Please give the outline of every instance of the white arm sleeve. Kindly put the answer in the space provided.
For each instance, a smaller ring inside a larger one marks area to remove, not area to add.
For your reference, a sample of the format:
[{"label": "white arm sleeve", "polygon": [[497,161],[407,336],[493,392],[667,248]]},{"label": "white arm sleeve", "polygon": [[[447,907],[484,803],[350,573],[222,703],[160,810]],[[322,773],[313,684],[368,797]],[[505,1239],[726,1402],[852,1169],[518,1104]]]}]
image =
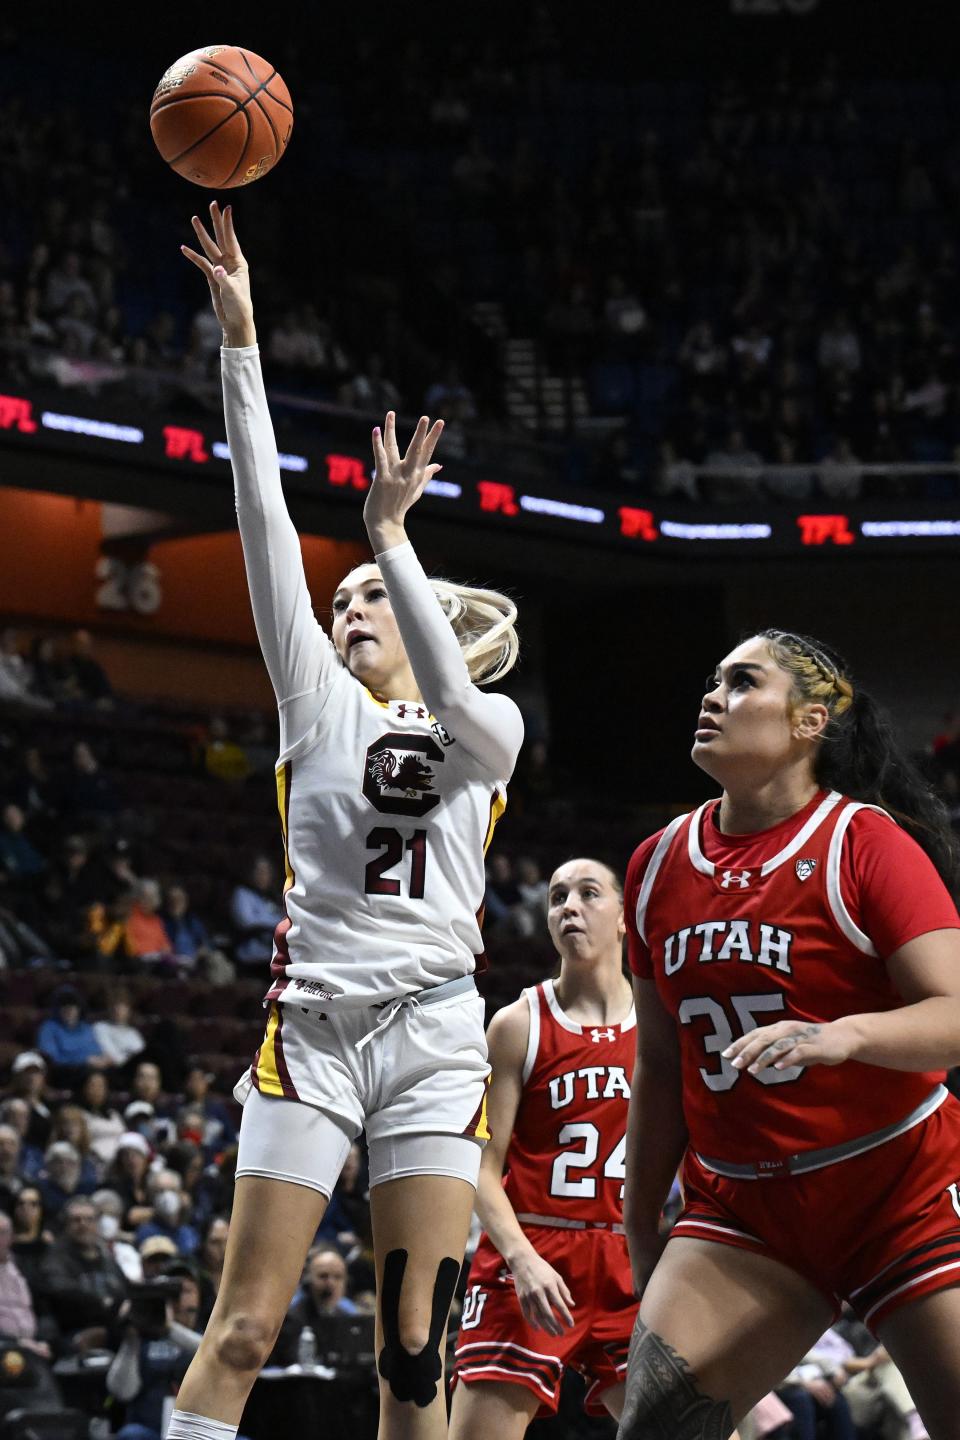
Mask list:
[{"label": "white arm sleeve", "polygon": [[236,505],[252,607],[260,645],[278,702],[314,689],[337,673],[338,663],[334,648],[315,618],[307,588],[299,540],[284,502],[276,443],[262,379],[258,346],[221,349],[225,422],[235,484]]},{"label": "white arm sleeve", "polygon": [[484,692],[472,683],[455,634],[409,542],[381,553],[376,557],[416,681],[429,708],[454,738],[487,769],[493,778],[506,781],[511,777],[523,738],[523,720],[515,703],[506,695]]}]

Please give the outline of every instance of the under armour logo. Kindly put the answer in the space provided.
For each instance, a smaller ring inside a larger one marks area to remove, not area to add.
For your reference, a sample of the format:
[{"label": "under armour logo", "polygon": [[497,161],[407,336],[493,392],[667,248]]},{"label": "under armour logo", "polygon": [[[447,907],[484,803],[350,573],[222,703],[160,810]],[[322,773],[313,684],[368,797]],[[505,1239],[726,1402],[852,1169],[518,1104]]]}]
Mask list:
[{"label": "under armour logo", "polygon": [[418,719],[427,719],[427,710],[421,706],[414,707],[402,702],[396,706],[398,718],[405,718],[408,713],[412,714]]},{"label": "under armour logo", "polygon": [[616,1038],[616,1033],[615,1029],[611,1028],[602,1029],[598,1028],[593,1028],[590,1032],[591,1038],[593,1043],[598,1043],[603,1039],[613,1042]]},{"label": "under armour logo", "polygon": [[797,860],[795,868],[798,879],[802,882],[807,880],[814,872],[818,863],[817,859],[811,859],[803,858]]},{"label": "under armour logo", "polygon": [[725,889],[735,886],[741,889],[749,888],[751,870],[738,871],[726,870],[722,873],[721,882],[721,887]]}]

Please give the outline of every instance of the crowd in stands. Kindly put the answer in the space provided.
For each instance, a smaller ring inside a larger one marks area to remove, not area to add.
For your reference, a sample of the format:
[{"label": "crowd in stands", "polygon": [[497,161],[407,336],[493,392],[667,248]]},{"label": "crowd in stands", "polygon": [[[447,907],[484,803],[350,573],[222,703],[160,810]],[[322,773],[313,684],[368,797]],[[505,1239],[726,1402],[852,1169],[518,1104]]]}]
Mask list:
[{"label": "crowd in stands", "polygon": [[[307,87],[295,48],[282,58],[291,86],[310,95],[315,121],[340,135],[314,203],[339,214],[336,235],[315,227],[317,288],[306,297],[292,289],[266,215],[251,203],[243,215],[250,253],[257,258],[260,335],[274,385],[372,415],[403,406],[445,416],[447,455],[470,454],[477,425],[510,452],[511,434],[566,431],[568,476],[679,499],[716,501],[958,497],[957,475],[936,468],[960,456],[960,380],[954,336],[960,307],[960,269],[953,220],[960,198],[956,95],[938,82],[862,81],[831,55],[809,73],[786,52],[764,70],[729,63],[710,81],[594,79],[560,32],[563,21],[542,4],[521,15],[510,49],[460,43],[445,51],[439,88],[429,43],[357,34],[341,80]],[[0,363],[7,383],[117,388],[139,404],[219,404],[213,380],[221,334],[192,274],[181,274],[168,216],[139,252],[157,165],[139,106],[120,93],[119,111],[46,108],[43,124],[29,124],[15,95],[0,100],[0,140],[19,199],[0,235]],[[513,338],[532,342],[538,373],[558,376],[567,403],[560,423],[511,403],[532,381],[512,376],[506,354]],[[271,176],[275,206],[310,206],[294,164]],[[364,185],[374,175],[390,203],[365,213]],[[882,468],[902,462],[928,463],[930,473],[906,480]],[[389,66],[378,64],[378,43],[391,50]],[[398,286],[399,265],[418,281]]]}]

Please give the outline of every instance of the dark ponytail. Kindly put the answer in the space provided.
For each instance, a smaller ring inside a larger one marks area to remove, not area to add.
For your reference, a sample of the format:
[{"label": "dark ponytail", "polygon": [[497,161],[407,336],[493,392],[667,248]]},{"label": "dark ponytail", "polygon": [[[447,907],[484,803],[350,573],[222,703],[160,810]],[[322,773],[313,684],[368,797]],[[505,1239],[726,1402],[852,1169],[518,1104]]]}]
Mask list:
[{"label": "dark ponytail", "polygon": [[960,893],[960,855],[947,808],[898,741],[890,717],[869,694],[856,689],[850,711],[829,726],[819,752],[815,773],[820,786],[841,791],[854,799],[868,801],[888,811],[928,854],[954,898]]},{"label": "dark ponytail", "polygon": [[960,895],[960,855],[947,808],[900,744],[889,716],[868,693],[854,685],[847,666],[837,654],[817,641],[788,632],[773,630],[761,632],[778,664],[793,676],[796,700],[826,704],[830,717],[819,747],[814,773],[820,787],[840,791],[853,799],[877,805],[888,812],[927,853],[954,899]]}]

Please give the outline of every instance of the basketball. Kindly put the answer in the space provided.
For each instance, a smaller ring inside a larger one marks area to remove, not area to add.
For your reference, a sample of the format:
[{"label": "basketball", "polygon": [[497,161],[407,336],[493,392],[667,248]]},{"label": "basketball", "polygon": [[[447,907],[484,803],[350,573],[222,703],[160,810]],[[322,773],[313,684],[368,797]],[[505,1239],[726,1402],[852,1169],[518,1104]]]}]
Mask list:
[{"label": "basketball", "polygon": [[293,110],[289,90],[275,68],[260,56],[239,46],[215,45],[189,52],[165,71],[153,96],[150,112],[151,133],[162,157],[181,177],[206,188],[232,188],[261,179],[283,155],[293,129]]}]

